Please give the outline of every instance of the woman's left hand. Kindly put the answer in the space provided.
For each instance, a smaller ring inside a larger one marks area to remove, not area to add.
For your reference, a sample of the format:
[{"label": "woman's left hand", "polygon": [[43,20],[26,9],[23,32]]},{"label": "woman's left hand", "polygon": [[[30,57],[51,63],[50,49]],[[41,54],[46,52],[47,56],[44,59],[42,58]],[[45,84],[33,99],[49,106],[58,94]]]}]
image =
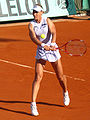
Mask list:
[{"label": "woman's left hand", "polygon": [[56,47],[54,46],[50,46],[50,50],[55,51],[56,51]]}]

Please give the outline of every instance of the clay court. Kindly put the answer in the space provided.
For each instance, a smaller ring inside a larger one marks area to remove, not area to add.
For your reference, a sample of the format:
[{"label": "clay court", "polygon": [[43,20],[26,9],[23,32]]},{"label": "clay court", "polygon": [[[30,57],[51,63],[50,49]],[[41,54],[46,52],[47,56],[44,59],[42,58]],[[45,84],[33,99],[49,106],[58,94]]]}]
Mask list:
[{"label": "clay court", "polygon": [[69,106],[68,107],[64,107],[63,102],[63,96],[61,87],[60,87],[57,79],[52,67],[50,63],[47,62],[44,72],[44,76],[41,85],[37,101],[37,104],[40,115],[36,117],[31,116],[30,106],[31,98],[32,84],[34,77],[34,71],[35,57],[37,46],[31,41],[29,37],[28,22],[21,23],[3,24],[0,25],[0,119],[3,120],[89,120],[90,118],[90,63],[90,20],[86,17],[75,17],[77,18],[59,19],[54,20],[57,32],[57,45],[61,45],[68,41],[76,38],[81,39],[85,41],[87,46],[87,51],[85,55],[80,57],[81,56],[73,56],[73,57],[63,52],[61,52],[62,58],[61,58],[65,75],[66,75],[68,82],[68,87],[70,95],[71,102]]}]

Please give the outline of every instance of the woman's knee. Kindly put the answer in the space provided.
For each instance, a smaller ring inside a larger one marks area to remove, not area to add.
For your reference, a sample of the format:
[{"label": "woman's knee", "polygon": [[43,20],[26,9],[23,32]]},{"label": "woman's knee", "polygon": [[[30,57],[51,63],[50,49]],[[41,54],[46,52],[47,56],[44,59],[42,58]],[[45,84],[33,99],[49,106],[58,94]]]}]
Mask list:
[{"label": "woman's knee", "polygon": [[37,74],[36,76],[35,74],[35,78],[34,81],[35,81],[39,83],[40,83],[43,77],[43,74]]},{"label": "woman's knee", "polygon": [[59,75],[57,75],[58,80],[63,82],[63,81],[67,80],[66,79],[65,75],[61,74]]}]

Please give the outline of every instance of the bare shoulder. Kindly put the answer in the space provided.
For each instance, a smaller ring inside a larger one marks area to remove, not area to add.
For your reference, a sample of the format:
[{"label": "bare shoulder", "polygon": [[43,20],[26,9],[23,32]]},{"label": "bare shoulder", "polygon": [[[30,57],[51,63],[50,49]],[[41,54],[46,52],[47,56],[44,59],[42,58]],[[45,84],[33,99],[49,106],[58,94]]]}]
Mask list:
[{"label": "bare shoulder", "polygon": [[49,30],[52,32],[56,30],[54,29],[56,29],[54,24],[50,18],[47,18],[47,23],[49,27]]},{"label": "bare shoulder", "polygon": [[54,26],[54,24],[50,18],[47,18],[47,24],[51,26]]},{"label": "bare shoulder", "polygon": [[32,30],[33,28],[33,26],[30,22],[28,25],[29,30]]},{"label": "bare shoulder", "polygon": [[53,21],[49,18],[47,18],[47,23],[49,23]]},{"label": "bare shoulder", "polygon": [[33,38],[34,36],[35,38],[35,32],[33,26],[33,24],[31,24],[31,21],[28,25],[29,30],[29,34],[32,40]]}]

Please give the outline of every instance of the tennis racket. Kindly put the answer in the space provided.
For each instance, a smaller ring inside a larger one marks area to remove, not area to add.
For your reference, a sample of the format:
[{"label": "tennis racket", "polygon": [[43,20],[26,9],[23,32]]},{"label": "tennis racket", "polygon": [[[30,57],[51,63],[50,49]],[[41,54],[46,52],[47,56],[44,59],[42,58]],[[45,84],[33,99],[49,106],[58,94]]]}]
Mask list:
[{"label": "tennis racket", "polygon": [[61,46],[56,49],[58,49],[62,51],[63,51],[71,56],[83,56],[86,52],[87,48],[85,43],[84,40],[74,39],[69,41],[68,42]]}]

